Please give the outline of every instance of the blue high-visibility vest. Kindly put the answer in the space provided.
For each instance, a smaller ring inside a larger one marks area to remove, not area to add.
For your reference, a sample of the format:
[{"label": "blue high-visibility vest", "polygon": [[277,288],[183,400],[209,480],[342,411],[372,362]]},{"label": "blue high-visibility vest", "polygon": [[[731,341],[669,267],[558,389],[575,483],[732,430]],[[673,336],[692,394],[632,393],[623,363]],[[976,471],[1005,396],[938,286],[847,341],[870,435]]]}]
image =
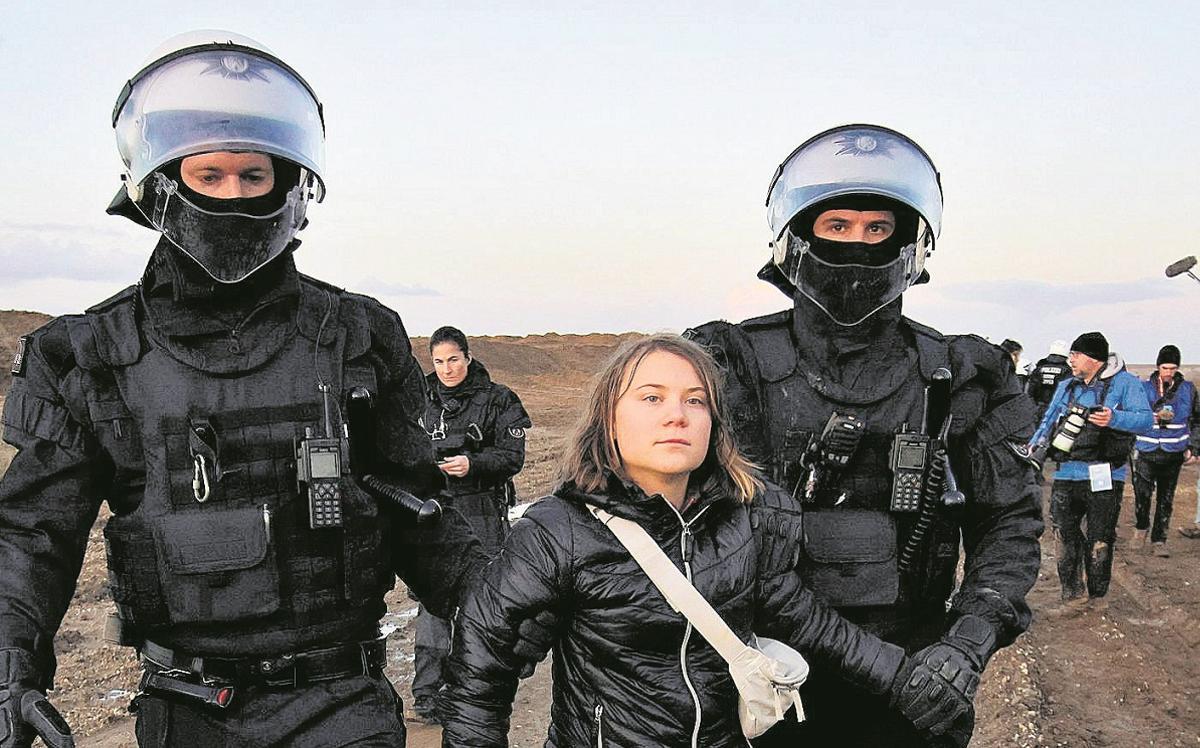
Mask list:
[{"label": "blue high-visibility vest", "polygon": [[1137,436],[1136,447],[1139,452],[1149,452],[1160,451],[1180,454],[1188,448],[1190,436],[1189,423],[1195,397],[1195,390],[1192,382],[1184,380],[1167,398],[1160,397],[1157,375],[1152,375],[1143,385],[1153,410],[1157,412],[1165,405],[1172,407],[1175,415],[1170,422],[1162,423],[1156,418],[1153,429],[1147,434]]}]

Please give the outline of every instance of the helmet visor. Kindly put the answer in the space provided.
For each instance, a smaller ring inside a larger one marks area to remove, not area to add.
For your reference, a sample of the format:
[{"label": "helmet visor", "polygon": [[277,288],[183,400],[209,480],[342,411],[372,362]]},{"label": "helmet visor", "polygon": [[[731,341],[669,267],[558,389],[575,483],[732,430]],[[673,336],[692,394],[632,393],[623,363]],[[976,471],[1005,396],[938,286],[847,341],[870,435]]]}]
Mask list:
[{"label": "helmet visor", "polygon": [[788,223],[803,210],[821,201],[837,196],[855,194],[876,194],[896,200],[915,210],[927,223],[935,237],[940,233],[942,197],[938,174],[930,159],[918,145],[900,133],[874,125],[852,125],[828,130],[798,147],[778,169],[768,194],[768,221],[773,237],[780,237]]},{"label": "helmet visor", "polygon": [[134,184],[140,184],[161,165],[191,155],[216,151],[254,151],[281,157],[311,171],[317,178],[317,199],[323,198],[324,134],[319,106],[307,85],[286,67],[243,48],[201,50],[172,59],[137,78],[114,123],[118,147]]}]

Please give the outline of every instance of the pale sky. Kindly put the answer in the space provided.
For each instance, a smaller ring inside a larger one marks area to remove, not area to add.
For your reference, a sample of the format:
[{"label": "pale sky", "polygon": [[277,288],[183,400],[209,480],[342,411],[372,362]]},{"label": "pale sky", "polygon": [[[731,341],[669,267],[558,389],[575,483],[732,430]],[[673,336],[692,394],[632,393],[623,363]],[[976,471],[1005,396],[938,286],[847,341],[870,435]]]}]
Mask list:
[{"label": "pale sky", "polygon": [[1052,340],[1099,328],[1129,361],[1150,362],[1163,342],[1181,346],[1185,363],[1200,363],[1200,283],[1162,275],[1165,265],[1200,249],[1190,233],[1200,195],[1200,11],[1195,3],[894,2],[586,3],[161,3],[0,3],[0,142],[5,146],[0,202],[0,308],[76,313],[137,280],[156,239],[151,231],[103,213],[121,171],[109,118],[118,90],[162,40],[185,30],[220,27],[256,38],[306,76],[324,103],[328,130],[327,200],[312,209],[297,263],[309,274],[379,298],[399,311],[413,335],[453,323],[472,335],[679,329],[715,318],[737,320],[787,307],[789,300],[754,277],[768,256],[764,198],[775,167],[796,145],[822,129],[851,122],[875,122],[907,133],[931,153],[945,187],[944,229],[928,266],[933,281],[906,293],[906,313],[941,330],[1023,341],[1029,360],[1043,356]]}]

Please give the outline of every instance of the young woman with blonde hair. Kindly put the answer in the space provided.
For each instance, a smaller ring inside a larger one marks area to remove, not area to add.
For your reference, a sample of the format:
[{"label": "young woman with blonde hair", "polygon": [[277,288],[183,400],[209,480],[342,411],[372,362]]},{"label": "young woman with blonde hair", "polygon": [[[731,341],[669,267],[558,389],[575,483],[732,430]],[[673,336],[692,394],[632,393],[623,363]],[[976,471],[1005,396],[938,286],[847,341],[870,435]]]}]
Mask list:
[{"label": "young woman with blonde hair", "polygon": [[899,708],[920,725],[937,731],[970,708],[945,692],[919,692],[928,677],[896,647],[867,634],[816,601],[793,568],[800,548],[801,512],[791,497],[764,483],[738,451],[721,417],[719,371],[702,348],[675,335],[654,335],[627,344],[604,368],[562,461],[560,488],[527,510],[461,610],[443,694],[444,746],[506,746],[511,706],[523,660],[513,654],[522,622],[549,617],[557,622],[553,662],[553,701],[547,746],[746,746],[737,715],[738,694],[726,663],[681,614],[674,611],[619,540],[587,508],[590,504],[641,526],[744,642],[756,634],[782,640],[876,694],[891,693]]}]

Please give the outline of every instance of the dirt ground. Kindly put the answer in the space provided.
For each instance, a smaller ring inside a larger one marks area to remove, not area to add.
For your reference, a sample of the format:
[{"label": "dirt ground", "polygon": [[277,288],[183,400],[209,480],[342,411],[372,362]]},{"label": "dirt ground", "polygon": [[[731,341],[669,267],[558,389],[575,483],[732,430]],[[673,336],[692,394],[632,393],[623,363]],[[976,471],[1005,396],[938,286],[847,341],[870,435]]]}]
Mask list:
[{"label": "dirt ground", "polygon": [[[1044,537],[1042,571],[1030,598],[1036,620],[1028,633],[992,659],[977,700],[978,726],[973,746],[1001,748],[1200,745],[1200,716],[1193,710],[1200,688],[1200,661],[1195,650],[1200,641],[1200,542],[1181,538],[1174,529],[1190,523],[1195,516],[1197,470],[1185,467],[1175,502],[1169,560],[1128,551],[1127,542],[1132,530],[1132,487],[1126,486],[1109,607],[1072,617],[1055,617],[1059,597],[1051,532]],[[87,557],[74,600],[57,639],[60,667],[53,699],[75,729],[79,746],[133,747],[132,722],[125,708],[136,686],[136,669],[130,652],[102,641],[103,625],[111,607],[107,594],[100,520],[90,537]],[[527,465],[517,484],[524,500],[543,494],[553,483],[553,463],[584,391],[587,372],[620,341],[616,336],[544,336],[534,340],[499,339],[492,351],[481,345],[476,355],[492,364],[495,379],[509,384],[521,395],[536,425],[529,433]],[[513,747],[541,745],[545,735],[550,692],[549,666],[545,663],[519,689],[510,738]],[[385,624],[396,626],[390,640],[388,673],[406,698],[411,677],[414,605],[400,589],[393,591]],[[408,745],[419,748],[441,745],[437,728],[412,723]],[[12,450],[0,444],[0,472],[6,468]]]}]

